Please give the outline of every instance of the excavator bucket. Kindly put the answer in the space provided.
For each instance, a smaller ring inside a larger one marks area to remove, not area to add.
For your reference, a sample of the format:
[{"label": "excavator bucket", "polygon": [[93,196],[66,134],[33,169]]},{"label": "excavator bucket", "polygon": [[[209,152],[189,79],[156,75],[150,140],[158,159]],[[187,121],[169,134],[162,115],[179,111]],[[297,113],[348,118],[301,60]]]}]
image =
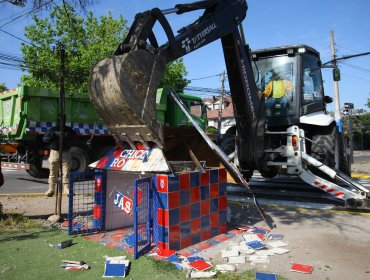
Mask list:
[{"label": "excavator bucket", "polygon": [[156,92],[160,82],[165,72],[166,66],[165,61],[158,55],[153,54],[146,50],[137,49],[121,55],[116,55],[102,60],[97,63],[90,74],[89,85],[89,91],[90,97],[98,112],[105,121],[110,132],[115,138],[116,142],[122,144],[126,142],[134,149],[136,141],[148,146],[153,142],[160,148],[163,148],[163,133],[161,124],[155,118]]}]

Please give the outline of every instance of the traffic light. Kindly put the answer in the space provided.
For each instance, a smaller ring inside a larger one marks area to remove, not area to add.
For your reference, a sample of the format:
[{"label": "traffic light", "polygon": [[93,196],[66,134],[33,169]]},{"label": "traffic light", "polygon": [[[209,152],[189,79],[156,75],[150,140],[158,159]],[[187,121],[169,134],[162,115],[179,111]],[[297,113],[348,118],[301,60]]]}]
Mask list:
[{"label": "traffic light", "polygon": [[339,68],[334,68],[333,71],[333,80],[336,81],[340,81],[341,79],[340,71]]}]

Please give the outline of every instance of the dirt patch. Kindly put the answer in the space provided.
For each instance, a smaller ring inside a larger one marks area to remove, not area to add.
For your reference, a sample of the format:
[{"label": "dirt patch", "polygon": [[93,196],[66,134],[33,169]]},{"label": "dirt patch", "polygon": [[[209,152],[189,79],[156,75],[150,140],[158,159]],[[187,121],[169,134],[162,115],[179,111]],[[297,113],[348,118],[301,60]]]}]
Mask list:
[{"label": "dirt patch", "polygon": [[[19,213],[23,214],[28,217],[33,218],[47,219],[50,215],[54,214],[55,210],[55,197],[35,196],[4,196],[0,198],[0,202],[3,206],[3,211],[7,213]],[[67,215],[67,209],[68,202],[65,196],[62,199],[62,214]]]}]

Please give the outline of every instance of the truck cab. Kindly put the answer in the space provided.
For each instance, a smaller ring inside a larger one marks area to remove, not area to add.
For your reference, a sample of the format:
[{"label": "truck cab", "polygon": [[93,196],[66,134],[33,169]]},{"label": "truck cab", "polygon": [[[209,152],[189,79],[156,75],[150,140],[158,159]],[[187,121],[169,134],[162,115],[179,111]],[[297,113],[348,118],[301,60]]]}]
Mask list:
[{"label": "truck cab", "polygon": [[[267,122],[269,129],[277,127],[302,124],[306,124],[326,126],[335,121],[333,117],[326,115],[326,102],[330,101],[330,98],[325,98],[321,70],[320,53],[313,48],[306,45],[292,45],[258,50],[252,52],[252,58],[254,62],[253,67],[256,83],[258,88],[266,97],[265,102]],[[319,122],[317,116],[319,113],[321,116]]]}]

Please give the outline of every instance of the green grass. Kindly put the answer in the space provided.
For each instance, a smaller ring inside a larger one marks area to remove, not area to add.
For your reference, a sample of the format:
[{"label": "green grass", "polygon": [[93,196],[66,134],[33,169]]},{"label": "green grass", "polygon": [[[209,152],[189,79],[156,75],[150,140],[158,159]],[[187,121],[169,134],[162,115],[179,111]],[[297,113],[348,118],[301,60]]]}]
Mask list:
[{"label": "green grass", "polygon": [[[54,247],[50,247],[49,244],[57,244],[70,238],[64,230],[52,229],[38,229],[27,233],[13,234],[12,237],[0,235],[0,279],[64,279],[68,278],[79,279],[101,279],[103,274],[105,261],[104,256],[114,256],[125,255],[120,251],[86,240],[81,237],[73,237],[73,246],[63,249],[58,249]],[[131,263],[128,279],[184,279],[186,274],[179,272],[171,263],[156,261],[152,258],[142,257]],[[84,271],[66,271],[60,265],[64,259],[71,260],[82,260],[89,264],[91,269]],[[132,257],[128,255],[129,261],[133,261]]]},{"label": "green grass", "polygon": [[[115,256],[126,255],[131,263],[126,279],[138,279],[142,280],[151,279],[186,279],[186,272],[177,270],[173,264],[165,261],[157,261],[149,257],[141,257],[137,260],[133,260],[132,256],[125,254],[121,251],[87,240],[80,236],[74,237],[70,237],[65,230],[49,228],[40,228],[37,223],[24,217],[11,215],[1,221],[0,246],[0,279],[10,279],[14,280],[21,279],[51,279],[55,280],[62,279],[101,279],[104,271],[105,256]],[[68,260],[85,261],[91,268],[85,271],[68,271],[59,266],[63,260]],[[255,271],[247,271],[242,273],[238,273],[218,274],[216,279],[228,280],[251,279],[255,279]],[[64,249],[58,249],[49,245],[50,244],[54,245],[69,239],[73,239],[73,245]]]},{"label": "green grass", "polygon": [[0,213],[0,234],[19,232],[25,231],[31,229],[38,228],[39,224],[33,220],[29,219],[21,214],[15,213]]}]

